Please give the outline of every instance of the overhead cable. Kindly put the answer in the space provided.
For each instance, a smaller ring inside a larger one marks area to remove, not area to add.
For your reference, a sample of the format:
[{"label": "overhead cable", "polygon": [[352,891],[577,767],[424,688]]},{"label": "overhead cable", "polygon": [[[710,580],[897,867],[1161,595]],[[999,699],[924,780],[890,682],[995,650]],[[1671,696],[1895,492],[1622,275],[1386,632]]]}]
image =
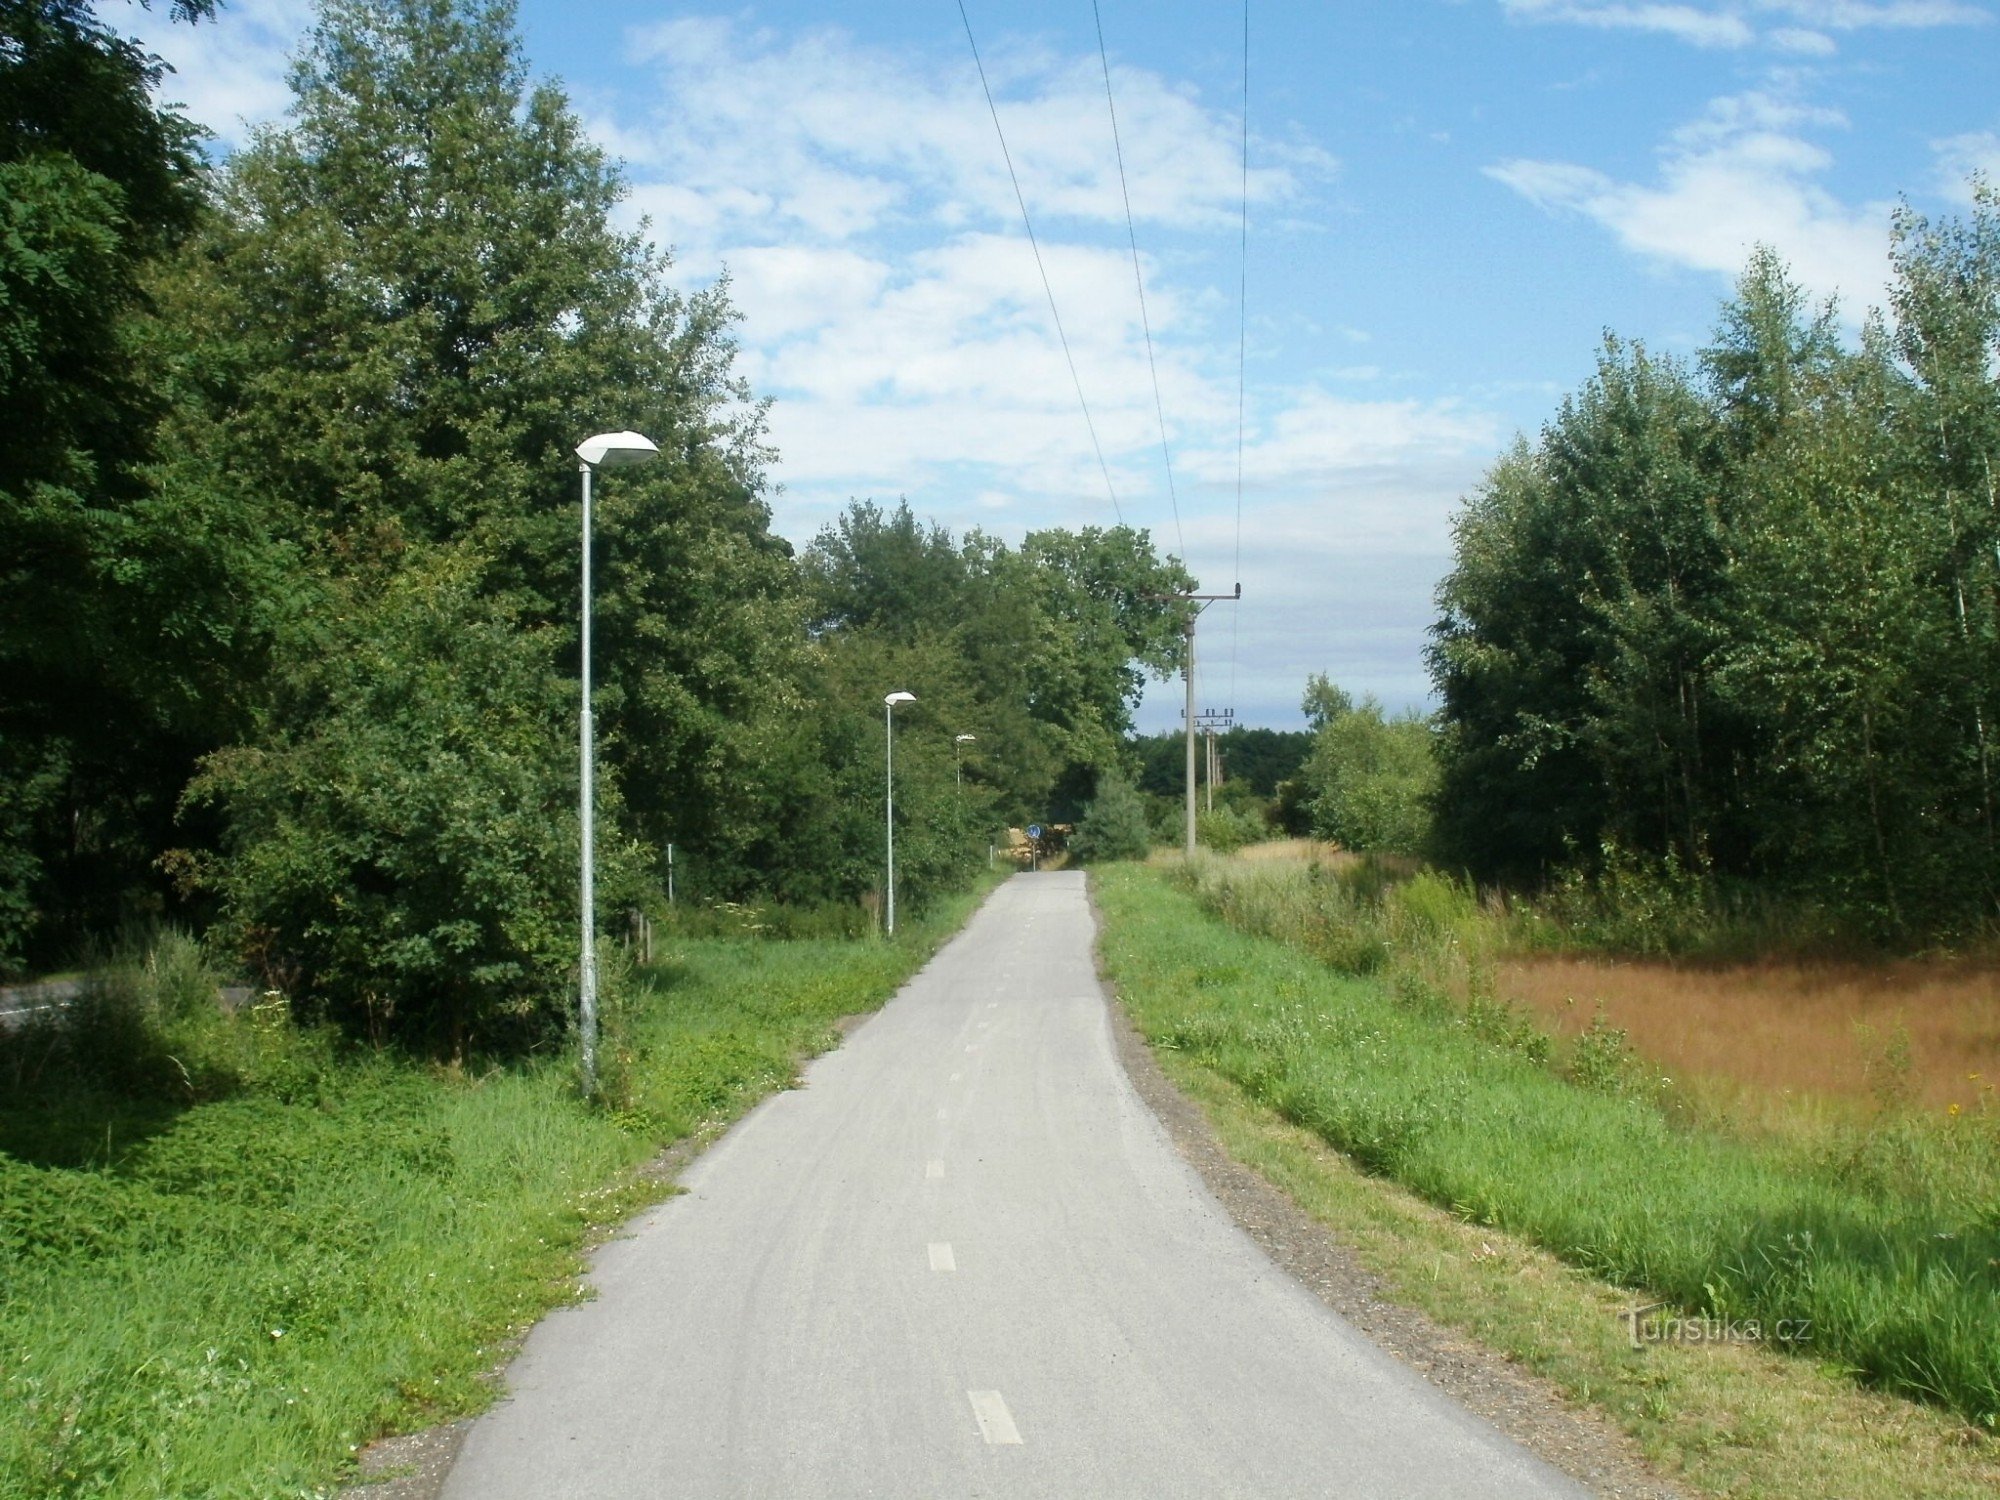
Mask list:
[{"label": "overhead cable", "polygon": [[[1248,141],[1250,29],[1250,0],[1244,0],[1243,13],[1241,140],[1240,162],[1239,289],[1238,425],[1237,436],[1234,577],[1240,588],[1241,568],[1246,389],[1247,312]],[[1230,698],[1234,704],[1238,625],[1240,611],[1231,613]]]},{"label": "overhead cable", "polygon": [[974,37],[964,0],[957,0],[961,18],[1027,234],[1094,451],[1115,513],[1121,526],[1125,521],[1056,301],[1018,176],[1013,163],[992,91]]},{"label": "overhead cable", "polygon": [[1091,0],[1123,202],[1140,313],[1158,420],[1164,469],[1175,528],[1176,543],[1184,562],[1187,556],[1178,505],[1164,406],[1146,302],[1140,256],[1116,112],[1112,81],[1098,0]]}]

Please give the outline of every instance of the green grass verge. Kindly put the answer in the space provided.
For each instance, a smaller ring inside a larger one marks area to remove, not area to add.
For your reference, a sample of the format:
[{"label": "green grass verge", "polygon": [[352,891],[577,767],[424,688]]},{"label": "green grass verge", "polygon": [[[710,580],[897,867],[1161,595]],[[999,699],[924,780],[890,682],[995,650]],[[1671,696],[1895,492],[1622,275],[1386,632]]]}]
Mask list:
[{"label": "green grass verge", "polygon": [[1386,1179],[1368,1175],[1309,1131],[1288,1123],[1227,1079],[1183,1053],[1159,1053],[1165,1071],[1205,1110],[1224,1146],[1326,1225],[1387,1283],[1392,1298],[1468,1335],[1554,1384],[1568,1401],[1595,1409],[1631,1436],[1649,1461],[1693,1493],[1763,1500],[1984,1500],[2000,1491],[2000,1448],[1936,1409],[1858,1388],[1841,1369],[1740,1344],[1657,1344],[1634,1350],[1619,1314],[1632,1306],[1632,1297],[1504,1231],[1468,1223]]},{"label": "green grass verge", "polygon": [[1607,1282],[1690,1313],[1740,1325],[1754,1319],[1768,1340],[1781,1322],[1811,1329],[1799,1352],[1837,1364],[1874,1386],[1934,1403],[1990,1429],[2000,1411],[2000,1214],[1993,1203],[1893,1192],[1866,1165],[1835,1158],[1812,1163],[1723,1133],[1675,1127],[1652,1099],[1578,1087],[1519,1049],[1486,1041],[1464,1012],[1432,999],[1398,998],[1381,984],[1338,976],[1302,952],[1233,930],[1156,871],[1120,866],[1099,873],[1106,966],[1147,1038],[1227,1079],[1253,1101],[1467,1222],[1500,1228]]},{"label": "green grass verge", "polygon": [[730,1119],[794,1077],[798,1060],[832,1044],[837,1017],[877,1007],[965,920],[984,887],[913,923],[897,941],[673,939],[659,964],[625,983],[612,1050],[625,1107],[612,1113],[581,1104],[568,1057],[468,1074],[384,1054],[347,1051],[274,1017],[202,1018],[176,1054],[141,1060],[184,1081],[191,1105],[122,1077],[57,1088],[18,1055],[35,1038],[0,1039],[17,1052],[0,1101],[0,1497],[270,1497],[327,1495],[368,1439],[479,1410],[494,1396],[493,1371],[509,1338],[579,1291],[583,1249],[668,1187],[639,1170],[666,1145]]}]

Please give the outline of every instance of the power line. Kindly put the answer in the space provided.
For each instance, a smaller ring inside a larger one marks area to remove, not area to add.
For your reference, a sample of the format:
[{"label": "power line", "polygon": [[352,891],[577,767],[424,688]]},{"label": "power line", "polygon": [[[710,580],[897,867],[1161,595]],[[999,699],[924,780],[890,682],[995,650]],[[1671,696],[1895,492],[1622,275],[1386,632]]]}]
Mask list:
[{"label": "power line", "polygon": [[1098,0],[1092,0],[1092,6],[1125,214],[1140,312],[1159,426],[1163,461],[1178,546],[1183,560],[1187,556],[1179,511],[1161,389],[1145,296],[1135,222],[1131,204],[1106,47]]},{"label": "power line", "polygon": [[1008,149],[997,108],[976,44],[964,0],[958,0],[958,7],[1021,214],[1086,425],[1119,525],[1124,525],[1122,512],[1060,315],[1020,182]]}]

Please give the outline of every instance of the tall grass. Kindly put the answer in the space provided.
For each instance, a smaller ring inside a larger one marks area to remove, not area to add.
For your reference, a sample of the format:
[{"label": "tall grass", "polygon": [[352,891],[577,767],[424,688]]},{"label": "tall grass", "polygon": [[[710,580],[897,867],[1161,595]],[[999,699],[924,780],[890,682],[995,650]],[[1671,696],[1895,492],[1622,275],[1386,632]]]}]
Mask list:
[{"label": "tall grass", "polygon": [[897,942],[674,937],[665,963],[626,977],[611,1006],[620,1109],[590,1109],[577,1098],[569,1055],[463,1070],[442,1069],[295,1027],[275,998],[228,1016],[215,1004],[215,976],[193,943],[173,936],[99,976],[70,1020],[0,1038],[0,1496],[269,1497],[327,1494],[368,1439],[483,1406],[505,1340],[577,1290],[581,1251],[594,1235],[667,1189],[636,1170],[664,1145],[733,1115],[792,1078],[799,1058],[832,1043],[834,1018],[880,1004],[966,915],[968,898],[946,904]]},{"label": "tall grass", "polygon": [[1601,1278],[1704,1317],[1811,1328],[1800,1347],[1886,1389],[1939,1404],[1991,1429],[2000,1416],[2000,1117],[1964,1114],[1947,1133],[1908,1123],[1810,1156],[1674,1121],[1611,1027],[1581,1052],[1558,1056],[1536,1047],[1478,985],[1476,906],[1448,883],[1425,876],[1370,896],[1368,873],[1266,874],[1261,883],[1237,871],[1198,868],[1180,891],[1162,873],[1121,866],[1100,876],[1105,961],[1141,1028],[1159,1046],[1180,1049],[1361,1163],[1467,1218],[1524,1236]]},{"label": "tall grass", "polygon": [[1801,958],[1874,957],[1883,953],[1879,934],[1834,915],[1797,894],[1779,894],[1755,882],[1725,882],[1682,865],[1675,856],[1648,860],[1608,842],[1587,870],[1580,861],[1532,897],[1511,896],[1504,901],[1509,945],[1524,951],[1609,954],[1642,958],[1688,958],[1726,962],[1789,956]]}]

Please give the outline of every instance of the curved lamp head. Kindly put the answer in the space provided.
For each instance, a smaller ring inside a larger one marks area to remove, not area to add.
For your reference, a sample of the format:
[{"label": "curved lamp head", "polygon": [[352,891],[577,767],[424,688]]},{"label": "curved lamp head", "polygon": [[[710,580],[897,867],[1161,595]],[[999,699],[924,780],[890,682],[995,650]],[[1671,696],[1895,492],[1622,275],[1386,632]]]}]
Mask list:
[{"label": "curved lamp head", "polygon": [[955,736],[954,743],[960,743],[975,742],[978,736],[968,733]]},{"label": "curved lamp head", "polygon": [[915,696],[909,692],[897,691],[885,695],[884,703],[892,708],[897,704],[916,701]]},{"label": "curved lamp head", "polygon": [[645,462],[657,456],[658,448],[651,440],[636,432],[622,431],[592,436],[574,450],[583,463],[593,468],[628,466]]}]

